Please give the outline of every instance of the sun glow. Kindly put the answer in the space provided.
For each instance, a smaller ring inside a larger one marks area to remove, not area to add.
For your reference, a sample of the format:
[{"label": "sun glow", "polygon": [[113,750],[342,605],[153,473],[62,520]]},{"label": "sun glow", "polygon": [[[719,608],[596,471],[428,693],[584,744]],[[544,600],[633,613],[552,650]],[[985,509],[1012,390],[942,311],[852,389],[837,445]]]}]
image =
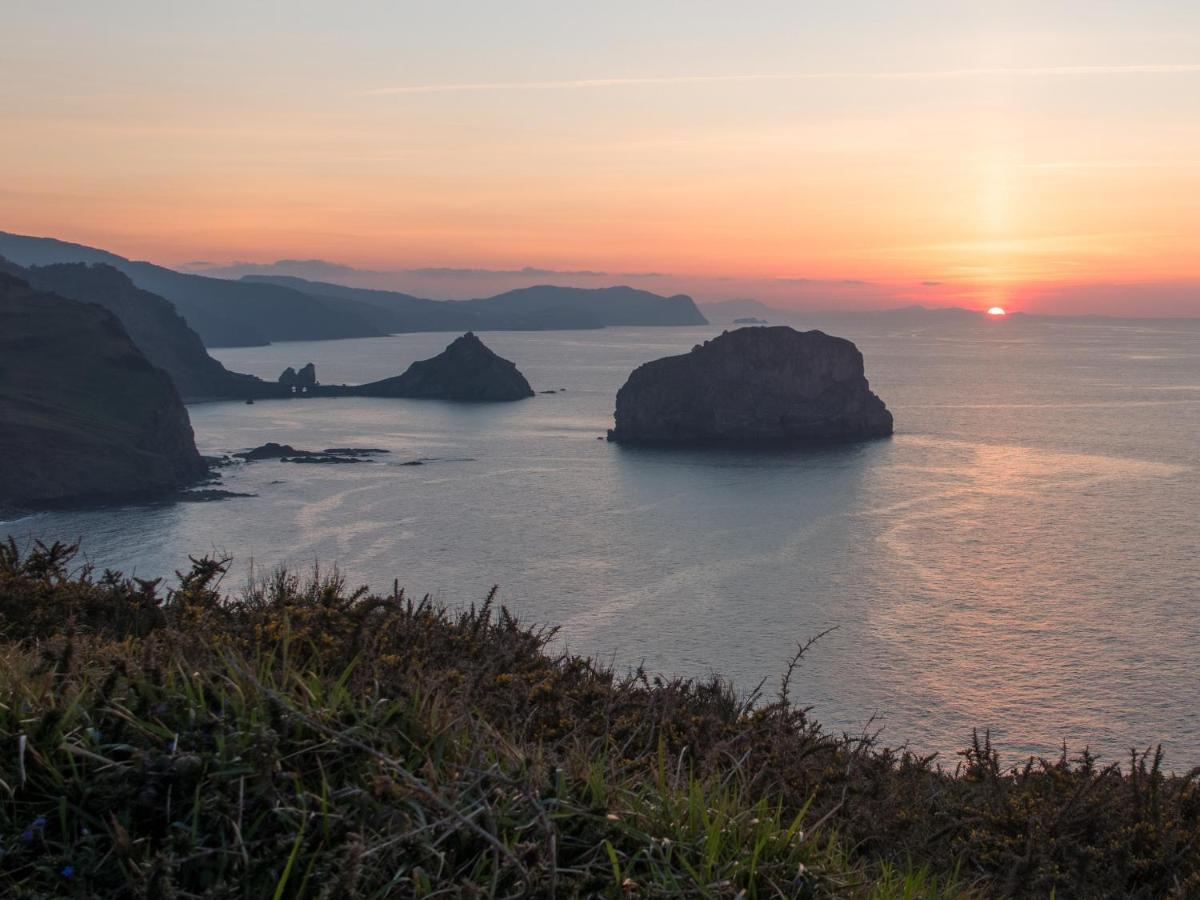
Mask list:
[{"label": "sun glow", "polygon": [[1004,308],[997,306],[992,306],[987,311],[987,315],[993,317],[1002,317],[1008,315]]}]

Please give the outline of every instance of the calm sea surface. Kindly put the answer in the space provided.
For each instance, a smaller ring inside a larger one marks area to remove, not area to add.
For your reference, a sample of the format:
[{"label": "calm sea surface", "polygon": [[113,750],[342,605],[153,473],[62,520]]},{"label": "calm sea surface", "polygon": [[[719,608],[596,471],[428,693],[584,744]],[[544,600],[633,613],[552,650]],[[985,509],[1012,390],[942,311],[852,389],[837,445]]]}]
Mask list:
[{"label": "calm sea surface", "polygon": [[[865,354],[869,379],[897,417],[894,439],[835,449],[765,452],[630,449],[596,440],[610,424],[615,392],[636,364],[689,348],[722,328],[614,329],[591,332],[484,334],[485,343],[520,367],[537,390],[560,390],[519,403],[475,406],[426,401],[355,399],[200,404],[189,409],[202,452],[228,453],[273,440],[309,449],[348,445],[389,448],[385,463],[315,467],[267,461],[225,469],[224,488],[258,495],[222,502],[41,515],[0,524],[20,539],[81,539],[92,561],[150,577],[186,567],[188,556],[221,551],[237,558],[228,587],[279,565],[337,564],[355,580],[389,591],[394,577],[409,591],[460,604],[483,597],[491,586],[527,620],[558,624],[568,647],[629,665],[688,675],[726,674],[747,690],[765,677],[772,688],[798,642],[836,625],[811,652],[794,688],[828,729],[856,731],[882,726],[884,743],[953,754],[977,727],[990,729],[1007,757],[1091,745],[1108,759],[1161,739],[1176,771],[1200,763],[1200,330],[1200,326],[1009,321],[903,326],[878,321],[804,322],[854,339]],[[443,349],[453,335],[426,334],[216,351],[227,367],[268,377],[312,360],[325,382],[362,382],[388,376]]]}]

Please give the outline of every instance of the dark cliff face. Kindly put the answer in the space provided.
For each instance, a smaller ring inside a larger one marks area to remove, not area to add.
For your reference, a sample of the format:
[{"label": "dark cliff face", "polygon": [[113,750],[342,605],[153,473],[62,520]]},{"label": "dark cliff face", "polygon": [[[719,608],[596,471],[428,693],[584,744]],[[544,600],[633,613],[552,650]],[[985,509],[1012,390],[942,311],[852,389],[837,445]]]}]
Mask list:
[{"label": "dark cliff face", "polygon": [[231,372],[208,354],[200,338],[167,299],[136,287],[127,275],[106,264],[66,263],[17,270],[17,274],[36,289],[86,303],[98,303],[115,314],[134,343],[151,362],[169,374],[183,398],[188,400],[267,396],[267,389],[255,377]]},{"label": "dark cliff face", "polygon": [[880,399],[869,390],[861,354],[852,342],[816,331],[799,332],[787,327],[751,327],[725,333],[686,354],[650,362],[636,369],[617,395],[614,429],[609,432],[609,440],[629,442],[699,443],[708,442],[800,442],[812,440],[846,440],[887,436],[893,432],[892,416]]},{"label": "dark cliff face", "polygon": [[0,461],[0,507],[33,508],[112,502],[166,495],[206,474],[206,466],[197,451],[187,413],[168,374],[152,365],[133,343],[115,316],[99,305],[82,303],[35,290],[11,275],[0,273]]},{"label": "dark cliff face", "polygon": [[138,287],[169,300],[208,347],[264,345],[272,341],[325,339],[378,336],[386,333],[364,319],[357,304],[339,303],[275,285],[253,284],[178,272],[148,263],[134,261],[98,249],[50,239],[0,232],[0,254],[21,265],[40,265],[79,262],[102,262],[125,273]]},{"label": "dark cliff face", "polygon": [[500,357],[488,348],[473,333],[469,332],[454,341],[437,357],[413,363],[402,375],[350,389],[357,396],[442,399],[466,401],[512,401],[534,396],[528,382],[513,363]]}]

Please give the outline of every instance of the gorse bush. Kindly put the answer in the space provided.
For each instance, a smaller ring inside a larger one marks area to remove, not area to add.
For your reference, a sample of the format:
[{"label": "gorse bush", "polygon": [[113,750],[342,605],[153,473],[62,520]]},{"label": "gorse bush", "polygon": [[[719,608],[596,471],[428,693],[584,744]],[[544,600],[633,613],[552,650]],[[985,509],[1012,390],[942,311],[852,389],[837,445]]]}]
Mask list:
[{"label": "gorse bush", "polygon": [[952,772],[939,770],[935,760],[876,748],[871,739],[827,735],[790,697],[786,677],[777,697],[741,696],[727,683],[616,673],[586,658],[552,651],[553,629],[526,627],[492,599],[456,613],[424,600],[352,590],[337,571],[302,578],[282,571],[233,597],[221,592],[225,561],[200,558],[170,586],[75,566],[75,547],[37,545],[24,553],[12,541],[0,548],[0,886],[6,896],[279,898],[469,896],[760,897],[1191,896],[1199,893],[1200,801],[1193,776],[1165,775],[1160,753],[1136,754],[1123,770],[1084,755],[1004,770],[986,738],[974,740]]}]

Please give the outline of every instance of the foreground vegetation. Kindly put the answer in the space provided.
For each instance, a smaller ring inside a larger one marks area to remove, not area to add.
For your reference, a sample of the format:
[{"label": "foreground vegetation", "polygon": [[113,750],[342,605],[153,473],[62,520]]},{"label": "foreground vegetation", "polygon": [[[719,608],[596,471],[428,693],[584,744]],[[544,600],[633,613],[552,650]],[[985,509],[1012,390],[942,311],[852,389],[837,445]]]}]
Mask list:
[{"label": "foreground vegetation", "polygon": [[727,684],[616,673],[585,658],[550,652],[551,630],[526,627],[490,601],[456,614],[424,601],[349,590],[337,573],[300,578],[282,573],[234,598],[221,592],[222,561],[200,559],[171,586],[77,566],[74,548],[37,546],[24,553],[12,542],[0,545],[0,892],[5,896],[280,898],[453,896],[776,897],[1194,896],[1200,893],[1200,801],[1194,776],[1165,775],[1160,753],[1133,754],[1125,767],[1100,767],[1088,754],[1004,770],[986,739],[974,741],[949,773],[927,759],[824,733],[791,698],[786,674],[776,697],[741,697]]}]

